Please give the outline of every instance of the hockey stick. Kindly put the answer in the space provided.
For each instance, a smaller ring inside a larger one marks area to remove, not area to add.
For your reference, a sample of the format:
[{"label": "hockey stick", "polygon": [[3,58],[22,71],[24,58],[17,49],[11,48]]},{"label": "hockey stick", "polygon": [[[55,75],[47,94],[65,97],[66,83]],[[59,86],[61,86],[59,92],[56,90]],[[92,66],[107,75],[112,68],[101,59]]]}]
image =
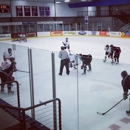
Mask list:
[{"label": "hockey stick", "polygon": [[[124,98],[122,99],[112,107],[110,109],[103,113],[97,112],[97,114],[102,115],[104,115],[116,106],[121,102],[125,99]],[[128,97],[130,94],[130,93],[127,95]]]},{"label": "hockey stick", "polygon": [[129,112],[130,110],[130,97],[129,99]]}]

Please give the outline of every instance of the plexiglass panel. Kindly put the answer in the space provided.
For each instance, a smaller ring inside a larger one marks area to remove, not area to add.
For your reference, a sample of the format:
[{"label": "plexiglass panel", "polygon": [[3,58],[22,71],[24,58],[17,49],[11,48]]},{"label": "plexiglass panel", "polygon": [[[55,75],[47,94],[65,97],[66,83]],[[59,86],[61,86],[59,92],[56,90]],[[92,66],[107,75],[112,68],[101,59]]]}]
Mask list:
[{"label": "plexiglass panel", "polygon": [[78,92],[77,86],[78,88],[77,84],[78,80],[77,79],[78,74],[77,76],[77,69],[71,68],[70,69],[70,75],[67,75],[66,73],[66,69],[64,66],[62,76],[59,75],[60,65],[60,58],[58,57],[59,53],[60,52],[55,52],[55,62],[56,78],[56,94],[58,99],[59,97],[62,103],[62,115],[65,115],[63,116],[62,117],[62,125],[63,129],[67,129],[65,130],[77,128],[77,101],[78,95],[77,90]]},{"label": "plexiglass panel", "polygon": [[36,49],[32,48],[32,55],[33,69],[33,73],[34,87],[35,99],[35,103],[38,104],[40,100],[41,101],[44,102],[48,100],[51,100],[53,98],[52,95],[52,68],[51,55],[51,51],[42,50],[40,49]]},{"label": "plexiglass panel", "polygon": [[28,47],[25,47],[17,45],[16,48],[17,49],[13,52],[15,56],[15,60],[17,64],[16,63],[17,70],[18,71],[14,72],[15,80],[19,82],[20,88],[20,93],[21,107],[26,107],[30,106],[30,87],[29,76],[29,72],[28,57]]}]

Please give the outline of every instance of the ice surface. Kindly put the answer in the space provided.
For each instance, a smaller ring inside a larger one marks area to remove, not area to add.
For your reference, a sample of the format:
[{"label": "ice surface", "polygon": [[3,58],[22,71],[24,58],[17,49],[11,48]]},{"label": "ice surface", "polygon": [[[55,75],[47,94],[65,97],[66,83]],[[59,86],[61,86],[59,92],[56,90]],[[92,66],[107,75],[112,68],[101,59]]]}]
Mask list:
[{"label": "ice surface", "polygon": [[[120,73],[124,70],[128,71],[130,74],[130,39],[118,38],[78,36],[70,36],[69,39],[71,51],[74,54],[80,54],[78,53],[86,54],[90,54],[93,56],[92,65],[92,71],[85,74],[87,75],[82,75],[83,69],[82,71],[79,64],[78,69],[70,68],[70,76],[66,75],[65,68],[64,69],[62,77],[58,75],[59,72],[60,60],[58,57],[58,53],[62,45],[62,41],[64,41],[65,37],[56,37],[32,38],[28,39],[28,42],[18,42],[4,41],[0,43],[0,52],[1,56],[0,58],[2,61],[2,54],[8,47],[12,47],[11,43],[12,44],[17,44],[16,49],[13,53],[15,56],[17,62],[17,66],[18,70],[28,71],[28,47],[33,49],[32,50],[33,64],[34,82],[35,100],[35,104],[39,103],[39,101],[44,101],[52,99],[52,76],[51,55],[53,51],[55,55],[56,88],[56,92],[57,98],[60,98],[62,103],[62,124],[63,130],[81,130],[110,130],[112,124],[116,124],[121,127],[119,130],[124,130],[129,129],[130,123],[126,124],[126,125],[119,121],[123,118],[126,117],[130,119],[130,117],[125,114],[125,111],[129,109],[129,100],[123,101],[117,106],[104,116],[96,114],[99,112],[105,112],[122,99],[123,90],[122,90]],[[30,106],[30,99],[29,78],[29,74],[17,71],[14,75],[21,84],[20,86],[21,102],[22,107],[26,107]],[[121,51],[120,62],[118,65],[115,64],[111,65],[109,58],[104,64],[103,60],[105,52],[103,47],[107,44],[112,44],[121,47],[122,53]]]}]

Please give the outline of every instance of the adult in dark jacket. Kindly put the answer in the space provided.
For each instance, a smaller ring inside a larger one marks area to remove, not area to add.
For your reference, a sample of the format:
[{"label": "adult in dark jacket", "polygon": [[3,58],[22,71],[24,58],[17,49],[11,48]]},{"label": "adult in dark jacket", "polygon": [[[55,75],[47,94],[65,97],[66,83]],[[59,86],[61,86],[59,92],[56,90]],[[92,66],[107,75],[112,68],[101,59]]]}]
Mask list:
[{"label": "adult in dark jacket", "polygon": [[[128,97],[128,91],[130,88],[130,75],[128,75],[127,71],[122,71],[121,73],[122,79],[121,83],[123,88],[123,93],[124,91],[123,96],[123,97],[125,101]],[[130,114],[130,110],[125,112],[128,114]]]}]

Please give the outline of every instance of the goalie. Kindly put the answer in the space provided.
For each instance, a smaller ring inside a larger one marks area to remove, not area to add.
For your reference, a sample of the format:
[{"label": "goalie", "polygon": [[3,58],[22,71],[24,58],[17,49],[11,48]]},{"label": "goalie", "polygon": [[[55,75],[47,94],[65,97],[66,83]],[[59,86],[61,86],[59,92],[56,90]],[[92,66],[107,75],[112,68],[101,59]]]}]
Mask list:
[{"label": "goalie", "polygon": [[19,37],[20,37],[19,42],[23,41],[26,42],[27,42],[27,39],[25,34],[20,34]]}]

